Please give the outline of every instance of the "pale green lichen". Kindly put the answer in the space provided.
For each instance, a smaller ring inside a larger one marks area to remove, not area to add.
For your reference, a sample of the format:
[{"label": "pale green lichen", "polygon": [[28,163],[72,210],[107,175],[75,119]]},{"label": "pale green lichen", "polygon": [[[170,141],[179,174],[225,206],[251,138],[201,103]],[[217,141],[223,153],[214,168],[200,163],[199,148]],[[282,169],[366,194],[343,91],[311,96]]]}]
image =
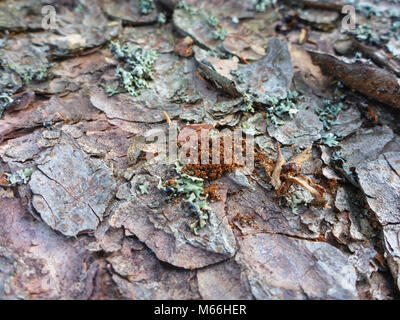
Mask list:
[{"label": "pale green lichen", "polygon": [[222,28],[218,28],[212,32],[212,35],[213,39],[217,40],[221,40],[221,41],[225,40],[226,36],[228,35],[228,31]]},{"label": "pale green lichen", "polygon": [[296,196],[297,195],[292,194],[290,195],[286,195],[282,196],[279,200],[279,205],[283,207],[287,207],[291,209],[292,213],[297,214],[299,209],[303,207],[306,203],[301,199]]},{"label": "pale green lichen", "polygon": [[339,145],[339,142],[335,139],[337,139],[337,136],[335,134],[331,133],[326,133],[328,134],[322,134],[322,140],[323,144],[328,146],[329,147],[335,147]]},{"label": "pale green lichen", "polygon": [[212,13],[210,13],[207,18],[207,24],[212,27],[216,27],[219,23],[219,19],[215,17]]},{"label": "pale green lichen", "polygon": [[155,8],[155,5],[153,0],[139,0],[139,12],[143,15],[147,15],[151,13]]},{"label": "pale green lichen", "polygon": [[149,186],[149,182],[147,181],[142,184],[139,184],[138,187],[139,190],[142,195],[147,194],[149,194],[148,188]]},{"label": "pale green lichen", "polygon": [[175,183],[165,183],[159,182],[158,188],[166,192],[169,198],[175,198],[181,196],[185,197],[185,202],[188,206],[190,213],[197,215],[197,221],[191,225],[192,231],[197,235],[199,230],[204,228],[207,224],[207,223],[211,209],[207,201],[207,195],[205,195],[204,184],[204,180],[200,178],[182,172],[183,168],[178,161],[175,165],[175,170],[178,176],[171,180]]},{"label": "pale green lichen", "polygon": [[33,81],[42,81],[47,80],[49,76],[48,72],[49,70],[53,65],[54,64],[49,64],[43,67],[38,69],[34,69],[30,66],[27,66],[22,69],[19,69],[10,65],[11,64],[5,63],[4,66],[16,73],[20,76],[26,85],[28,85]]},{"label": "pale green lichen", "polygon": [[9,93],[1,93],[0,96],[0,119],[2,119],[4,115],[4,113],[10,106],[14,101]]},{"label": "pale green lichen", "polygon": [[161,24],[165,24],[167,22],[167,18],[164,13],[159,13],[157,17],[157,22]]},{"label": "pale green lichen", "polygon": [[299,94],[295,91],[289,91],[287,95],[286,99],[281,99],[277,97],[271,97],[267,96],[267,100],[270,106],[266,108],[266,116],[273,125],[277,127],[285,123],[285,118],[293,119],[294,116],[299,110],[305,108],[297,103],[297,99],[299,98]]},{"label": "pale green lichen", "polygon": [[241,71],[237,70],[233,70],[229,72],[231,73],[230,74],[235,77],[236,82],[239,83],[244,83],[245,81],[244,75]]},{"label": "pale green lichen", "polygon": [[152,50],[145,50],[141,48],[132,48],[126,45],[121,46],[118,41],[110,43],[110,50],[119,61],[116,71],[116,75],[120,78],[124,88],[130,95],[136,96],[140,95],[143,89],[149,88],[148,80],[152,79],[153,73],[152,69],[154,64],[158,57],[157,53]]},{"label": "pale green lichen", "polygon": [[267,8],[271,7],[271,6],[276,4],[277,2],[277,0],[252,0],[253,6],[254,4],[254,9],[258,12],[265,12]]},{"label": "pale green lichen", "polygon": [[26,169],[16,171],[16,173],[10,174],[6,173],[6,178],[7,180],[10,184],[10,186],[15,186],[25,184],[27,184],[33,171],[32,168],[24,168]]},{"label": "pale green lichen", "polygon": [[184,1],[180,1],[177,5],[176,9],[182,9],[188,13],[190,15],[196,15],[200,13],[199,11],[194,9]]},{"label": "pale green lichen", "polygon": [[111,85],[106,85],[105,90],[108,96],[110,96],[110,97],[114,95],[119,93],[119,91],[114,89]]},{"label": "pale green lichen", "polygon": [[[298,98],[299,98],[299,94],[295,91],[289,91],[286,99],[281,99],[277,97],[266,96],[266,101],[267,99],[269,105],[265,109],[266,118],[271,122],[274,127],[277,127],[284,124],[286,118],[292,119],[297,112],[304,107],[296,103]],[[241,110],[245,112],[255,113],[254,104],[254,99],[249,90],[248,90],[242,94],[243,98],[243,106]]]},{"label": "pale green lichen", "polygon": [[379,46],[382,40],[383,40],[381,35],[374,31],[370,26],[365,24],[361,25],[358,24],[354,30],[343,30],[343,33],[354,35],[357,40],[368,43],[368,44],[375,45]]},{"label": "pale green lichen", "polygon": [[[354,35],[357,40],[365,42],[369,44],[379,46],[393,38],[398,40],[400,37],[400,10],[398,6],[394,6],[389,9],[381,9],[371,4],[366,4],[362,3],[358,0],[350,0],[345,3],[354,6],[357,12],[369,19],[377,17],[381,22],[390,22],[389,29],[385,30],[384,28],[375,29],[371,28],[370,24],[357,24],[355,30],[343,29],[342,32]],[[393,2],[393,4],[398,4],[397,0]]]},{"label": "pale green lichen", "polygon": [[250,93],[246,92],[244,93],[243,94],[243,104],[241,110],[245,112],[249,112],[254,113],[255,111],[254,106],[254,102],[252,97]]},{"label": "pale green lichen", "polygon": [[330,100],[324,100],[323,103],[323,108],[317,108],[315,111],[322,123],[325,130],[330,130],[332,126],[336,124],[337,122],[337,118],[340,112],[343,108],[343,103],[339,102],[340,103],[335,104]]}]

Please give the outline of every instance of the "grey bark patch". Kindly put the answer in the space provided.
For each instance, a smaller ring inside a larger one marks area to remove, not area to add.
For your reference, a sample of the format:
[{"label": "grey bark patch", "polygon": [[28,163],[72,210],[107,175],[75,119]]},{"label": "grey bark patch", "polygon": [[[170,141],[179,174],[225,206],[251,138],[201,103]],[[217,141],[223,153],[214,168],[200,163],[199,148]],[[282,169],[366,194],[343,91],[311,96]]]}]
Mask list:
[{"label": "grey bark patch", "polygon": [[47,156],[42,164],[38,164],[38,169],[32,175],[29,185],[33,193],[32,204],[40,214],[44,222],[54,229],[68,236],[74,236],[83,232],[94,231],[102,218],[116,187],[111,170],[101,161],[89,158],[81,151],[69,143],[63,142],[53,148],[52,153]]},{"label": "grey bark patch", "polygon": [[387,260],[397,287],[400,288],[400,224],[395,225],[389,225],[384,227],[383,230],[386,255]]},{"label": "grey bark patch", "polygon": [[140,13],[140,0],[112,0],[105,2],[104,7],[105,12],[111,17],[121,19],[123,22],[135,25],[141,25],[145,24],[154,23],[157,21],[157,11],[154,7],[154,10],[148,14],[144,15]]},{"label": "grey bark patch", "polygon": [[248,300],[253,299],[247,280],[241,272],[239,265],[234,261],[228,261],[223,263],[203,269],[197,271],[197,276],[199,291],[203,299],[208,300],[216,299],[217,300]]},{"label": "grey bark patch", "polygon": [[238,69],[243,75],[246,80],[244,83],[238,83],[237,86],[238,90],[242,93],[248,92],[254,96],[254,101],[261,103],[268,104],[267,96],[277,97],[283,99],[287,97],[287,92],[290,88],[293,76],[293,68],[289,51],[288,50],[287,44],[276,38],[268,39],[268,50],[265,56],[261,59],[249,65],[239,67]]},{"label": "grey bark patch", "polygon": [[315,115],[312,111],[306,110],[300,110],[296,115],[294,119],[290,121],[286,121],[284,125],[276,127],[269,123],[267,127],[267,130],[270,136],[273,137],[281,143],[285,145],[290,145],[294,144],[299,147],[303,148],[307,147],[315,141],[319,140],[321,137],[320,133],[323,128],[323,126],[317,115]]},{"label": "grey bark patch", "polygon": [[367,201],[370,207],[374,212],[380,223],[383,227],[383,232],[386,257],[390,268],[397,285],[400,289],[400,176],[399,174],[400,152],[391,152],[380,155],[377,160],[365,162],[358,167],[356,171],[359,179],[360,185],[367,198]]},{"label": "grey bark patch", "polygon": [[89,299],[93,294],[95,283],[94,279],[100,268],[101,262],[90,259],[90,252],[84,248],[90,238],[83,236],[77,241],[67,238],[60,234],[56,233],[43,223],[25,213],[27,209],[21,206],[20,199],[2,199],[0,201],[1,210],[0,215],[0,243],[7,244],[7,250],[0,245],[0,299]]},{"label": "grey bark patch", "polygon": [[200,299],[196,281],[195,271],[191,271],[179,269],[174,269],[164,265],[158,260],[150,250],[139,241],[132,238],[125,238],[122,245],[122,249],[106,259],[112,266],[113,270],[113,274],[112,278],[121,294],[126,298],[143,300],[144,299]]},{"label": "grey bark patch", "polygon": [[19,32],[28,29],[34,29],[41,28],[41,23],[40,8],[44,5],[44,1],[37,0],[23,1],[2,1],[0,5],[0,30],[6,30]]},{"label": "grey bark patch", "polygon": [[162,111],[166,111],[171,118],[179,115],[182,111],[180,107],[179,101],[175,101],[173,98],[178,91],[183,95],[193,95],[193,90],[190,86],[192,77],[190,73],[190,61],[180,59],[174,55],[168,54],[162,54],[155,63],[154,70],[153,81],[149,81],[150,88],[143,90],[139,96],[133,97],[128,94],[123,93],[109,97],[105,94],[103,89],[99,89],[92,87],[90,91],[90,100],[94,106],[105,113],[108,118],[116,118],[129,121],[152,123],[160,122],[166,120]]},{"label": "grey bark patch", "polygon": [[341,153],[343,157],[347,160],[347,165],[350,167],[356,167],[362,162],[369,159],[376,159],[382,151],[387,143],[391,141],[394,137],[393,131],[387,126],[378,127],[378,126],[373,128],[361,129],[341,142]]},{"label": "grey bark patch", "polygon": [[54,57],[60,57],[67,56],[75,52],[92,48],[102,45],[113,38],[118,35],[121,26],[119,22],[115,21],[110,22],[103,13],[100,2],[97,0],[93,1],[81,0],[74,2],[77,8],[73,10],[64,5],[57,6],[57,20],[66,20],[67,24],[57,24],[55,29],[40,33],[32,34],[32,42],[39,45],[46,45],[51,47],[50,54]]},{"label": "grey bark patch", "polygon": [[358,296],[356,288],[356,273],[354,268],[347,260],[344,254],[329,244],[294,239],[279,235],[259,234],[245,237],[240,245],[240,249],[235,259],[242,267],[248,278],[253,295],[258,299],[356,299]]},{"label": "grey bark patch", "polygon": [[[195,220],[185,208],[181,201],[177,203],[165,203],[165,196],[157,189],[158,179],[154,177],[140,175],[133,177],[131,190],[132,200],[120,203],[110,219],[110,226],[118,228],[122,226],[134,234],[152,250],[160,260],[167,262],[175,266],[187,269],[200,268],[231,258],[236,252],[236,243],[224,211],[225,201],[220,201],[210,204],[212,209],[207,226],[199,232],[199,236],[194,235],[190,226]],[[145,177],[149,183],[148,190],[150,194],[141,194],[137,186]]]},{"label": "grey bark patch", "polygon": [[391,163],[395,163],[400,161],[400,153],[396,152],[391,153],[386,153],[380,156],[377,160],[365,162],[358,167],[356,171],[359,179],[360,185],[367,198],[368,203],[371,208],[376,214],[381,224],[385,225],[388,224],[400,223],[400,177],[397,172],[392,169]]},{"label": "grey bark patch", "polygon": [[119,119],[129,121],[151,123],[157,123],[165,120],[162,110],[166,111],[170,117],[174,117],[180,114],[179,106],[177,104],[173,104],[163,101],[153,92],[150,93],[144,92],[139,96],[141,98],[133,98],[127,94],[119,95],[110,98],[100,89],[93,89],[90,94],[91,94],[90,100],[94,107],[102,111],[111,119]]},{"label": "grey bark patch", "polygon": [[[251,10],[253,7],[251,1],[247,0],[243,1],[221,0],[194,1],[190,0],[186,2],[190,7],[192,12],[189,12],[183,8],[177,8],[174,10],[173,19],[174,26],[181,34],[190,36],[195,42],[197,44],[203,48],[210,50],[212,49],[219,50],[218,45],[222,44],[223,40],[215,40],[212,34],[218,27],[229,30],[233,28],[229,23],[233,17],[237,17],[239,24],[241,19],[254,17],[255,13]],[[219,21],[218,26],[212,27],[207,21],[210,11]]]},{"label": "grey bark patch", "polygon": [[0,58],[2,62],[2,65],[6,66],[18,74],[22,77],[29,78],[28,74],[33,74],[41,72],[46,72],[50,65],[49,64],[48,53],[49,47],[45,46],[39,46],[34,44],[29,37],[24,37],[17,40],[15,39],[9,40],[4,48],[0,49]]},{"label": "grey bark patch", "polygon": [[38,140],[39,140],[42,134],[37,131],[32,133],[12,140],[8,142],[9,143],[0,147],[1,156],[5,162],[25,162],[34,158],[40,153],[41,149],[38,144]]},{"label": "grey bark patch", "polygon": [[[159,53],[172,53],[174,50],[175,38],[172,33],[172,28],[173,28],[171,24],[152,26],[141,26],[140,29],[137,27],[125,27],[122,32],[121,38],[121,42],[125,44],[126,43],[133,46],[139,46],[145,50],[155,50]],[[137,37],[140,31],[140,38]]]},{"label": "grey bark patch", "polygon": [[340,113],[335,124],[332,127],[331,132],[341,138],[346,137],[356,131],[361,127],[362,123],[361,115],[359,111],[355,108],[350,108],[347,110],[345,110]]}]

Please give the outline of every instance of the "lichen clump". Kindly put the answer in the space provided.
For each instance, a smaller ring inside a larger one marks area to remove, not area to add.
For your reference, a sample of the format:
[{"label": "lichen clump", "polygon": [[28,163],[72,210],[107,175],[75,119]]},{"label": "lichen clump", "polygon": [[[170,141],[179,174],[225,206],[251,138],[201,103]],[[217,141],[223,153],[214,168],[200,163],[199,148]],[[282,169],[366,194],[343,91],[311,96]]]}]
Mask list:
[{"label": "lichen clump", "polygon": [[126,45],[121,46],[118,41],[110,43],[110,49],[114,56],[118,59],[119,63],[116,69],[116,74],[120,79],[125,90],[132,96],[137,96],[141,94],[142,90],[150,87],[148,80],[153,79],[153,66],[158,57],[157,53],[152,50],[145,50],[141,48],[133,48]]},{"label": "lichen clump", "polygon": [[153,0],[140,0],[139,3],[139,10],[142,15],[147,15],[151,13],[155,8],[155,5]]},{"label": "lichen clump", "polygon": [[198,218],[191,226],[193,232],[197,235],[199,230],[205,227],[207,223],[211,209],[207,201],[207,195],[204,189],[204,179],[194,176],[188,174],[183,172],[183,168],[178,161],[175,165],[175,170],[177,175],[174,179],[170,179],[163,183],[160,182],[158,188],[166,192],[170,199],[182,196],[186,197],[184,201],[187,205],[190,212]]},{"label": "lichen clump", "polygon": [[297,103],[297,99],[299,98],[299,94],[295,91],[289,91],[287,95],[286,99],[281,99],[277,97],[267,97],[268,103],[269,101],[270,106],[266,108],[266,118],[271,122],[273,126],[277,127],[285,123],[284,119],[288,117],[292,119],[297,112],[304,107]]},{"label": "lichen clump", "polygon": [[4,113],[11,105],[14,101],[11,97],[9,93],[5,92],[0,94],[0,119],[2,119],[4,115]]},{"label": "lichen clump", "polygon": [[277,0],[252,0],[253,6],[254,4],[254,9],[258,12],[265,12],[268,7],[272,7],[271,6],[276,4],[277,2]]},{"label": "lichen clump", "polygon": [[224,41],[228,34],[228,31],[222,28],[218,28],[212,32],[212,35],[215,40],[219,40]]},{"label": "lichen clump", "polygon": [[32,168],[24,168],[26,169],[15,171],[17,172],[12,174],[6,173],[6,178],[10,185],[11,186],[15,186],[20,185],[27,184],[33,171]]},{"label": "lichen clump", "polygon": [[176,7],[178,9],[182,9],[188,13],[190,15],[196,15],[200,13],[199,10],[196,10],[191,7],[191,6],[186,3],[187,2],[183,0],[179,2]]},{"label": "lichen clump", "polygon": [[337,140],[337,136],[335,134],[331,133],[326,133],[328,134],[322,134],[322,140],[323,144],[329,147],[335,147],[339,145],[339,142]]},{"label": "lichen clump", "polygon": [[343,108],[343,103],[340,102],[336,104],[332,103],[331,100],[324,100],[323,103],[323,108],[317,108],[315,111],[319,118],[322,122],[325,130],[330,130],[337,122],[337,118],[339,114]]}]

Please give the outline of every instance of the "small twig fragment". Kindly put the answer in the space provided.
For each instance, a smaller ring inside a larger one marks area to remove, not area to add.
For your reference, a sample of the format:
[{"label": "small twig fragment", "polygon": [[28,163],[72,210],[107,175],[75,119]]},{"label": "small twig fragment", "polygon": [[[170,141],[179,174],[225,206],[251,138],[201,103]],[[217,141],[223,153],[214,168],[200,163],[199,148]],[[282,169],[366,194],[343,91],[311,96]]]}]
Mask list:
[{"label": "small twig fragment", "polygon": [[277,190],[279,189],[281,185],[281,181],[280,177],[282,169],[282,167],[285,163],[285,160],[281,152],[279,143],[277,143],[277,159],[275,163],[275,167],[272,175],[271,182],[272,186]]}]

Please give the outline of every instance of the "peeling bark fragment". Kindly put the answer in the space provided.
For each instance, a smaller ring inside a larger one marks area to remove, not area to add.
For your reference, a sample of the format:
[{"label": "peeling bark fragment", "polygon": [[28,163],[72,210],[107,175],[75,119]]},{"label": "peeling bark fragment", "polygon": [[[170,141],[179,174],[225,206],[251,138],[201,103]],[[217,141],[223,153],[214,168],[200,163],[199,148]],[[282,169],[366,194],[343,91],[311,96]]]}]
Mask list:
[{"label": "peeling bark fragment", "polygon": [[[307,215],[308,224],[312,224],[318,226],[320,225],[324,214],[319,207],[313,214],[304,213],[297,215],[293,214],[290,209],[279,206],[274,191],[266,192],[262,187],[252,184],[249,188],[229,196],[229,200],[226,209],[229,221],[231,221],[231,225],[237,236],[247,235],[262,232],[278,233],[284,235],[308,239],[315,239],[320,236],[320,232],[319,228],[311,230],[303,223],[302,219]],[[248,217],[252,219],[252,223],[241,223],[239,217]],[[224,187],[235,190],[234,187],[225,184]]]},{"label": "peeling bark fragment", "polygon": [[261,59],[251,64],[239,67],[238,69],[243,75],[244,79],[246,79],[244,83],[237,83],[238,90],[242,93],[246,92],[254,97],[254,102],[269,104],[268,101],[267,96],[283,99],[287,97],[287,92],[290,88],[293,76],[293,69],[290,54],[288,50],[287,44],[276,38],[268,39],[268,47],[266,55]]},{"label": "peeling bark fragment", "polygon": [[111,171],[103,162],[94,159],[90,159],[72,145],[64,141],[53,148],[52,152],[37,166],[38,170],[33,173],[29,185],[33,193],[32,203],[43,219],[50,227],[68,236],[75,236],[83,232],[94,231],[101,220],[110,200],[114,193],[116,188]]},{"label": "peeling bark fragment", "polygon": [[[107,20],[100,7],[101,2],[96,0],[95,1],[79,0],[69,1],[68,4],[38,0],[31,1],[7,1],[1,5],[0,14],[0,30],[4,29],[12,31],[21,31],[27,29],[44,32],[32,33],[32,42],[41,46],[47,47],[46,51],[51,47],[51,55],[57,57],[69,55],[74,52],[99,46],[117,35],[120,27],[119,23]],[[54,30],[44,31],[42,26],[42,21],[44,17],[42,13],[42,8],[46,5],[51,5],[55,8],[57,16]]]},{"label": "peeling bark fragment", "polygon": [[97,119],[99,120],[103,117],[98,110],[91,105],[88,98],[81,93],[78,93],[61,99],[57,97],[53,97],[46,101],[42,101],[34,103],[35,107],[9,114],[2,120],[0,120],[0,137],[8,140],[30,132],[31,131],[36,128],[54,124],[61,121],[79,121]]},{"label": "peeling bark fragment", "polygon": [[140,282],[131,282],[117,275],[113,275],[112,278],[118,287],[118,289],[123,297],[127,299],[140,300],[192,300],[201,299],[197,289],[196,280],[194,272],[177,270],[171,270],[163,274],[161,278],[157,278],[152,281]]},{"label": "peeling bark fragment", "polygon": [[238,60],[237,56],[232,59],[222,59],[210,56],[208,52],[196,46],[194,48],[195,58],[199,65],[200,72],[220,90],[227,93],[233,97],[238,97],[241,95],[238,91],[234,80],[230,72],[238,69]]},{"label": "peeling bark fragment", "polygon": [[358,91],[370,98],[378,101],[395,108],[400,108],[400,84],[398,78],[391,73],[383,69],[376,68],[376,67],[359,63],[349,64],[339,60],[333,56],[316,52],[308,51],[313,59],[314,63],[320,66],[323,72],[330,76],[339,80],[352,89]]},{"label": "peeling bark fragment", "polygon": [[183,35],[191,37],[195,43],[209,50],[217,47],[217,45],[222,41],[217,40],[212,37],[213,27],[206,23],[207,18],[206,14],[202,12],[197,14],[189,14],[183,9],[175,9],[173,15],[173,20],[175,28]]},{"label": "peeling bark fragment", "polygon": [[[222,43],[224,39],[215,39],[212,33],[218,29],[223,29],[229,31],[233,28],[231,20],[234,16],[239,21],[241,19],[254,17],[254,11],[251,10],[253,6],[250,0],[240,1],[240,2],[232,0],[211,0],[201,1],[187,0],[187,8],[176,7],[173,14],[173,22],[176,29],[182,34],[186,36],[190,36],[195,42],[196,44],[205,49],[209,50],[214,49],[220,52],[218,46]],[[207,21],[210,14],[212,14],[217,20],[218,18],[216,25],[210,25]]]},{"label": "peeling bark fragment", "polygon": [[329,0],[325,1],[319,0],[300,0],[292,1],[294,0],[290,0],[288,1],[296,3],[298,2],[302,3],[304,6],[312,8],[328,10],[340,11],[341,13],[342,8],[346,1],[342,0]]},{"label": "peeling bark fragment", "polygon": [[49,46],[34,45],[29,37],[23,37],[21,38],[8,40],[5,47],[0,49],[0,57],[1,65],[5,66],[20,76],[25,83],[29,83],[33,80],[42,80],[46,79],[50,63],[48,56]]},{"label": "peeling bark fragment", "polygon": [[109,21],[103,13],[101,9],[101,1],[95,0],[74,0],[71,7],[60,5],[55,5],[58,21],[64,21],[64,23],[58,23],[55,29],[41,33],[36,33],[32,35],[32,43],[43,46],[45,45],[51,48],[50,53],[52,57],[64,57],[80,51],[97,47],[102,45],[116,36],[117,36],[120,29],[120,23],[113,21]]},{"label": "peeling bark fragment", "polygon": [[20,204],[18,199],[0,199],[1,210],[0,215],[0,242],[8,248],[0,247],[0,298],[7,299],[89,299],[96,285],[99,291],[105,292],[106,288],[101,281],[94,281],[97,272],[102,266],[97,262],[89,262],[89,252],[84,248],[88,238],[81,237],[78,241],[72,241],[53,231],[40,221],[33,218]]},{"label": "peeling bark fragment", "polygon": [[0,5],[0,30],[7,30],[11,31],[18,32],[25,30],[33,30],[42,29],[41,24],[42,18],[40,8],[46,4],[47,4],[47,1],[39,0],[25,0],[19,1],[9,0],[7,1],[2,1]]},{"label": "peeling bark fragment", "polygon": [[282,169],[282,167],[285,163],[286,162],[281,152],[280,148],[280,144],[278,142],[277,147],[277,158],[275,164],[274,170],[272,174],[271,183],[273,187],[277,190],[279,189],[281,185],[281,181],[280,177]]},{"label": "peeling bark fragment", "polygon": [[380,223],[383,227],[383,231],[386,255],[393,275],[399,288],[400,288],[400,174],[400,152],[390,152],[380,155],[377,160],[363,162],[356,170],[360,183],[360,185],[367,198],[367,201],[370,207],[375,213]]},{"label": "peeling bark fragment", "polygon": [[346,137],[355,132],[360,128],[362,124],[362,120],[360,112],[355,107],[351,107],[345,110],[341,110],[335,122],[332,126],[330,132],[334,133],[337,136],[342,138]]},{"label": "peeling bark fragment", "polygon": [[394,136],[393,132],[388,126],[377,127],[358,130],[355,134],[348,137],[340,143],[342,156],[346,159],[346,164],[350,167],[355,167],[366,160],[377,158],[384,148],[386,144],[393,140]]},{"label": "peeling bark fragment", "polygon": [[243,60],[243,59],[247,61],[254,60],[258,60],[265,56],[266,50],[262,47],[255,43],[254,44],[255,40],[249,39],[249,35],[245,34],[236,33],[232,33],[227,36],[224,41],[223,45],[225,50],[232,54],[236,55]]},{"label": "peeling bark fragment", "polygon": [[[269,104],[268,97],[276,97],[280,99],[285,99],[293,78],[293,69],[289,52],[286,44],[277,38],[273,38],[268,41],[268,50],[265,56],[261,59],[249,65],[237,65],[237,56],[230,59],[221,59],[210,57],[208,52],[202,49],[194,47],[196,61],[200,64],[200,68],[207,78],[216,84],[218,88],[233,96],[246,94],[250,95],[253,101],[258,103]],[[233,77],[230,72],[236,70],[242,75],[240,79]],[[223,64],[223,69],[217,68]]]},{"label": "peeling bark fragment", "polygon": [[35,100],[35,93],[29,89],[25,91],[24,91],[13,96],[12,97],[13,101],[14,100],[11,104],[9,108],[10,111],[17,111],[22,110],[28,108],[31,103]]},{"label": "peeling bark fragment", "polygon": [[393,277],[398,288],[400,288],[400,223],[395,225],[388,225],[383,228],[383,231],[385,243],[385,249],[386,253],[385,254],[387,261],[392,273]]},{"label": "peeling bark fragment", "polygon": [[[367,197],[367,201],[371,208],[376,214],[379,220],[382,225],[393,224],[400,224],[400,175],[394,170],[399,168],[400,153],[396,152],[392,153],[386,153],[382,155],[376,160],[363,162],[362,164],[358,166],[356,171],[362,188]],[[392,166],[393,164],[397,166]]]},{"label": "peeling bark fragment", "polygon": [[298,12],[299,18],[308,22],[316,29],[326,31],[330,31],[336,27],[335,23],[340,16],[338,12],[334,11],[325,11],[318,9],[310,9],[304,10],[300,9],[296,11]]},{"label": "peeling bark fragment", "polygon": [[159,26],[141,26],[140,28],[136,27],[125,27],[120,38],[122,43],[126,43],[135,46],[139,46],[145,50],[155,50],[159,53],[170,53],[174,51],[175,38],[173,35],[173,28],[171,24]]}]

